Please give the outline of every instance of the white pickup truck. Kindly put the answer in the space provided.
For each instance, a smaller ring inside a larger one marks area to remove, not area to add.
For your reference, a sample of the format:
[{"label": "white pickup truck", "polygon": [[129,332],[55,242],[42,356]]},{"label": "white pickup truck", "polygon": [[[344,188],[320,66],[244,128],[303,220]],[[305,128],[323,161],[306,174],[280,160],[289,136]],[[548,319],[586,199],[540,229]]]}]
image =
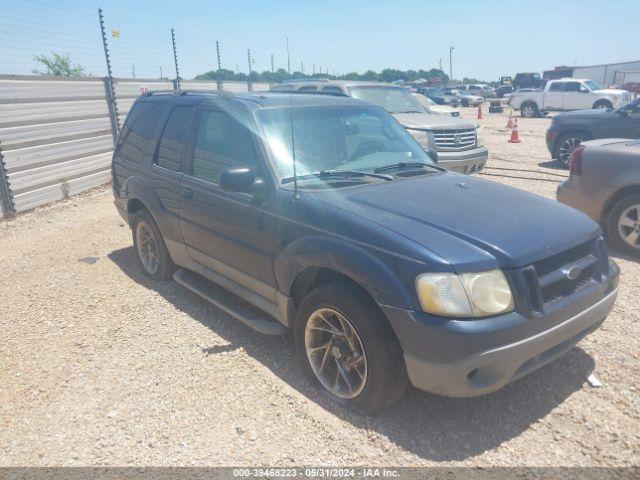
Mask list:
[{"label": "white pickup truck", "polygon": [[594,81],[588,79],[564,78],[547,82],[544,89],[530,92],[516,92],[512,94],[509,103],[513,108],[520,109],[522,117],[535,117],[550,111],[563,111],[589,109],[611,109],[620,107],[630,101],[630,93],[624,90],[604,89]]}]

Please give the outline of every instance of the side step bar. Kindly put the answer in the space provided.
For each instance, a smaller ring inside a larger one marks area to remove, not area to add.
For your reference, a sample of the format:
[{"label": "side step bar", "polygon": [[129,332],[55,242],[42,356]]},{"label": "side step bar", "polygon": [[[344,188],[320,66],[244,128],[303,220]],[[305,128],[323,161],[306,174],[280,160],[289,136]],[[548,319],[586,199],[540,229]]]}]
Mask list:
[{"label": "side step bar", "polygon": [[275,320],[268,320],[269,315],[244,302],[240,298],[203,278],[179,268],[173,275],[174,280],[179,284],[183,286],[242,322],[249,327],[263,334],[270,335],[285,335],[289,332],[285,326]]}]

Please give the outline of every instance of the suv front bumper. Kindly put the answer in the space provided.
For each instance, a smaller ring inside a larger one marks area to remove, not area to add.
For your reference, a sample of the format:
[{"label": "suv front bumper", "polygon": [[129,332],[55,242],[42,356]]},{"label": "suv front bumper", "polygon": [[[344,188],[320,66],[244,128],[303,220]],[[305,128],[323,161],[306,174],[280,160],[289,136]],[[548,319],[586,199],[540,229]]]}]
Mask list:
[{"label": "suv front bumper", "polygon": [[403,348],[406,366],[410,381],[415,387],[428,392],[449,397],[471,397],[491,393],[545,365],[568,351],[584,337],[599,327],[613,307],[618,291],[619,268],[612,263],[613,270],[607,282],[571,307],[558,311],[546,318],[527,318],[515,312],[494,318],[471,320],[448,320],[423,313],[387,306],[382,307],[395,330]]},{"label": "suv front bumper", "polygon": [[455,152],[437,150],[438,160],[438,165],[455,172],[466,174],[477,173],[483,169],[488,159],[488,150],[485,146],[473,148],[474,149]]}]

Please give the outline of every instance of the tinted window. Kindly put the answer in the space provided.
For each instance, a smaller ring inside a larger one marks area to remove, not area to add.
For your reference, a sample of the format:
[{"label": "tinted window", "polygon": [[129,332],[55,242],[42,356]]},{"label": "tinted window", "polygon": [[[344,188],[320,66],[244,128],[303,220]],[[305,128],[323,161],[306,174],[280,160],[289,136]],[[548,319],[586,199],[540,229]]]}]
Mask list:
[{"label": "tinted window", "polygon": [[303,86],[298,89],[299,92],[315,92],[317,91],[317,87],[315,86]]},{"label": "tinted window", "polygon": [[564,91],[564,85],[566,85],[562,82],[554,82],[550,84],[550,86],[549,91],[554,92],[559,92]]},{"label": "tinted window", "polygon": [[156,137],[164,109],[164,105],[156,103],[146,102],[139,102],[129,113],[123,134],[123,139],[120,143],[119,155],[123,158],[135,162],[141,162],[146,158],[150,158],[153,154]]},{"label": "tinted window", "polygon": [[338,95],[345,95],[343,91],[340,87],[334,86],[325,86],[322,91],[325,93],[328,93]]},{"label": "tinted window", "polygon": [[195,107],[190,106],[180,106],[174,108],[171,112],[165,126],[159,145],[157,157],[155,162],[158,166],[175,171],[181,171],[183,155]]},{"label": "tinted window", "polygon": [[567,92],[578,92],[581,90],[581,86],[582,86],[580,82],[566,82],[564,90]]},{"label": "tinted window", "polygon": [[243,165],[252,167],[256,167],[256,155],[251,134],[248,129],[237,120],[226,113],[221,111],[207,110],[202,113],[198,127],[193,163],[193,176],[214,183],[218,185],[221,172],[226,169]]}]

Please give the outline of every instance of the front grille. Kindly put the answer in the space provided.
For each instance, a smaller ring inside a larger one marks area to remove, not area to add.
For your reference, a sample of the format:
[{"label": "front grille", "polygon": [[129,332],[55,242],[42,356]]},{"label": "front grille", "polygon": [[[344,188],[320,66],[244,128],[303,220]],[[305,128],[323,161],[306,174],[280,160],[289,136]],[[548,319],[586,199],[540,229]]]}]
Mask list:
[{"label": "front grille", "polygon": [[[533,265],[538,281],[538,286],[540,290],[540,298],[544,307],[545,306],[572,295],[597,280],[601,268],[603,252],[598,244],[599,240],[591,240],[561,253],[536,262]],[[568,272],[577,265],[581,270],[577,278],[569,278]]]},{"label": "front grille", "polygon": [[476,130],[473,128],[470,129],[442,130],[434,130],[433,134],[435,143],[437,149],[443,151],[456,151],[468,149],[474,147],[476,143]]},{"label": "front grille", "polygon": [[567,264],[572,263],[592,253],[594,248],[594,242],[590,241],[572,248],[571,249],[561,253],[534,263],[533,265],[539,278],[542,277],[562,267]]},{"label": "front grille", "polygon": [[594,278],[594,267],[588,267],[576,280],[562,280],[545,287],[541,288],[543,303],[548,304],[554,302],[570,295],[580,290],[592,282]]}]

